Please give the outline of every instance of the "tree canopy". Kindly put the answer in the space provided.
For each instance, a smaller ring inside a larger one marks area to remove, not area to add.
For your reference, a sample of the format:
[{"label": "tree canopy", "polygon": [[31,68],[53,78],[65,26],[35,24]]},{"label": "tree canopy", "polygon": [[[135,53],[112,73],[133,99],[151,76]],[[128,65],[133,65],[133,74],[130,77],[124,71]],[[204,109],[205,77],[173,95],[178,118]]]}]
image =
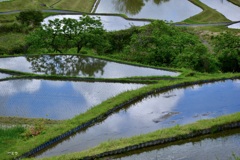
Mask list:
[{"label": "tree canopy", "polygon": [[61,53],[67,49],[72,48],[77,48],[77,53],[81,52],[82,47],[90,47],[94,48],[100,52],[107,43],[105,36],[105,31],[99,17],[98,19],[85,15],[81,16],[79,20],[67,18],[61,19],[63,20],[57,19],[51,20],[46,24],[36,30],[28,36],[27,40],[31,47],[47,48],[48,50],[52,50],[56,52],[60,52]]},{"label": "tree canopy", "polygon": [[39,26],[43,20],[43,15],[41,11],[33,10],[27,10],[25,11],[21,11],[17,17],[16,15],[16,18],[20,23],[24,25],[28,25],[28,26],[30,25],[34,27],[37,26]]},{"label": "tree canopy", "polygon": [[[207,49],[196,35],[185,28],[176,27],[170,24],[167,24],[163,21],[155,21],[150,24],[146,26],[138,28],[129,29],[129,34],[124,33],[127,31],[121,31],[110,34],[110,36],[115,37],[119,35],[119,32],[125,35],[121,41],[117,41],[119,45],[122,53],[121,56],[123,60],[133,61],[150,65],[172,67],[184,68],[188,68],[199,71],[204,72],[212,72],[217,70],[217,61],[214,56],[209,53]],[[114,45],[117,42],[111,41],[109,42]]]},{"label": "tree canopy", "polygon": [[220,62],[220,66],[222,71],[225,72],[240,72],[240,37],[239,35],[235,35],[232,33],[228,32],[218,35],[214,40],[214,48]]}]

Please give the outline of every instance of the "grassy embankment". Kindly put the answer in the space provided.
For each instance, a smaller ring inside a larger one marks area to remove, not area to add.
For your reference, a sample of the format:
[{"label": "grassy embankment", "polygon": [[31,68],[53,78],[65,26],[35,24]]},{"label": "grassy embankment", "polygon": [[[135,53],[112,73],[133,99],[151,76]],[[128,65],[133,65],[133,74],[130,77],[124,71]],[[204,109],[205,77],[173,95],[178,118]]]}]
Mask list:
[{"label": "grassy embankment", "polygon": [[84,157],[96,155],[102,153],[109,151],[111,151],[135,145],[159,139],[163,139],[166,138],[183,136],[188,134],[191,133],[206,129],[212,128],[212,133],[214,133],[214,128],[221,125],[226,124],[233,122],[239,122],[240,120],[240,113],[236,113],[231,115],[223,116],[213,119],[207,120],[201,120],[194,123],[181,126],[177,125],[177,126],[160,130],[153,132],[148,134],[135,136],[130,138],[124,138],[116,140],[111,140],[107,142],[104,142],[97,146],[91,149],[84,151],[76,153],[68,154],[46,158],[43,158],[47,160],[50,159],[52,160],[57,159],[55,160],[79,159]]},{"label": "grassy embankment", "polygon": [[[8,11],[19,10],[34,9],[38,10],[45,9],[52,9],[50,6],[55,3],[59,1],[55,0],[49,0],[51,1],[43,0],[34,0],[36,1],[28,0],[23,2],[23,0],[15,0],[13,1],[7,1],[1,2],[0,9],[1,12]],[[11,51],[25,45],[26,44],[25,40],[26,34],[24,33],[2,33],[0,30],[0,51],[9,53],[8,51],[12,52]],[[58,4],[55,5],[60,8],[54,8],[54,9],[75,10],[85,12],[90,12],[95,2],[95,0],[85,1],[84,0],[74,1],[70,2],[70,1],[63,0]],[[12,14],[10,15],[0,15],[0,26],[5,25],[12,25],[13,23],[17,23],[16,18],[17,14]],[[56,13],[44,13],[44,17],[51,16],[49,15],[53,15]],[[41,5],[44,4],[46,5]]]},{"label": "grassy embankment", "polygon": [[[184,84],[188,82],[193,82],[201,80],[216,80],[224,78],[229,78],[233,77],[240,76],[240,74],[208,74],[192,73],[190,77],[185,78],[180,76],[181,79],[173,81],[160,81],[156,84],[152,84],[137,90],[130,91],[122,93],[105,101],[89,110],[81,115],[77,116],[70,120],[64,121],[60,124],[56,124],[45,128],[44,133],[26,140],[19,139],[10,147],[5,149],[0,155],[2,157],[7,159],[12,157],[5,153],[11,151],[21,154],[28,151],[37,146],[51,139],[68,131],[73,128],[90,120],[104,113],[118,105],[131,99],[138,96],[143,95],[151,91],[155,91],[156,89],[181,83]],[[135,143],[141,143],[141,141],[145,139],[149,139],[150,137],[155,138],[151,134],[147,135],[141,135],[146,138],[140,138],[136,141],[134,136],[133,140],[135,145]],[[112,148],[104,147],[105,148],[99,147],[102,148],[100,151],[88,152],[94,154],[98,152],[102,152],[103,150],[107,150]],[[235,121],[234,116],[230,116],[224,119],[231,121]],[[159,133],[155,133],[157,137],[162,136],[162,131],[159,131]],[[208,122],[210,125],[212,120],[215,125],[216,120],[212,119]],[[188,132],[190,130],[194,125],[189,128]],[[204,123],[205,126],[205,122],[197,122],[200,123]],[[180,133],[183,131],[178,129]],[[240,116],[236,116],[239,118],[240,121]],[[168,134],[163,135],[167,136]],[[185,131],[185,127],[183,130]],[[128,145],[131,143],[127,143]],[[175,133],[177,132],[172,132]]]},{"label": "grassy embankment", "polygon": [[222,14],[211,8],[206,5],[198,0],[188,0],[191,2],[197,6],[198,6],[202,9],[204,10],[200,13],[187,19],[182,22],[187,23],[191,23],[195,24],[204,23],[212,23],[223,22],[227,22],[231,21],[229,20],[224,16]]},{"label": "grassy embankment", "polygon": [[230,2],[238,6],[240,6],[240,0],[227,0]]},{"label": "grassy embankment", "polygon": [[41,119],[30,119],[26,118],[8,117],[0,117],[0,153],[3,154],[7,155],[10,157],[14,157],[18,156],[19,153],[7,149],[10,148],[12,146],[16,145],[16,143],[20,141],[24,141],[27,139],[26,134],[28,130],[29,132],[29,128],[40,124],[44,124],[44,127],[48,126],[49,127],[55,124],[59,124],[62,122],[60,121],[51,120]]},{"label": "grassy embankment", "polygon": [[[25,130],[25,128],[20,126],[14,126],[16,127],[8,128],[1,128],[0,126],[0,153],[4,153],[9,155],[13,153],[14,154],[11,156],[16,156],[18,153],[11,151],[6,151],[6,148],[12,147],[11,146],[16,144],[16,142],[20,139],[22,139],[21,134],[23,134]],[[12,153],[8,153],[11,152],[12,152]]]},{"label": "grassy embankment", "polygon": [[[50,127],[46,127],[45,132],[39,135],[26,140],[24,137],[14,140],[14,143],[9,146],[8,147],[4,146],[4,150],[0,152],[0,157],[4,158],[12,158],[12,156],[7,154],[7,152],[17,152],[21,154],[49,140],[52,138],[57,136],[73,128],[78,125],[88,121],[101,114],[104,113],[115,106],[129,100],[129,99],[139,95],[143,94],[152,90],[166,86],[173,85],[178,83],[191,82],[199,80],[208,79],[213,79],[230,78],[235,76],[239,76],[239,74],[200,74],[194,73],[192,77],[181,76],[179,80],[173,81],[161,81],[157,84],[153,84],[143,88],[133,91],[126,92],[116,96],[112,98],[93,108],[85,113],[78,116],[70,120],[62,122],[62,124],[56,124]],[[115,149],[108,146],[111,145],[116,148],[123,147],[125,144],[128,145],[140,143],[147,140],[152,137],[152,139],[157,138],[160,136],[165,136],[169,134],[169,132],[179,134],[190,131],[194,128],[194,130],[197,130],[199,126],[205,125],[205,123],[215,125],[219,122],[224,123],[231,121],[235,121],[234,116],[229,116],[222,119],[225,120],[212,120],[201,122],[203,121],[199,122],[198,121],[199,125],[195,124],[191,125],[187,125],[187,128],[183,127],[178,128],[179,126],[164,130],[156,131],[158,132],[153,133],[132,138],[127,140],[130,143],[125,143],[126,140],[115,142],[107,142],[105,143],[97,149],[94,149],[88,153],[93,155],[111,149]],[[76,157],[80,157],[85,155],[85,153],[81,153],[77,155],[68,156],[64,158]],[[66,9],[63,2],[56,5],[61,8],[62,7]],[[238,119],[240,116],[236,114]],[[20,133],[15,134],[19,135]],[[114,145],[110,144],[114,143]]]},{"label": "grassy embankment", "polygon": [[81,0],[76,1],[74,0],[60,0],[62,1],[56,0],[14,0],[12,1],[7,1],[1,2],[0,9],[1,12],[8,11],[19,10],[34,9],[38,10],[45,9],[57,9],[70,10],[86,12],[90,12],[96,0],[87,0],[89,1]]}]

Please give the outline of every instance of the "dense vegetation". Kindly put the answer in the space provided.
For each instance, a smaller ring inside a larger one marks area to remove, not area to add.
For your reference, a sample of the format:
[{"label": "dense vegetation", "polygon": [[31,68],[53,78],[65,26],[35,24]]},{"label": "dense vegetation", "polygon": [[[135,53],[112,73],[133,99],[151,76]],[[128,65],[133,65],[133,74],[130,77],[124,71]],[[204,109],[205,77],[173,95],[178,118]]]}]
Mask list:
[{"label": "dense vegetation", "polygon": [[240,72],[240,37],[239,35],[235,35],[229,32],[224,32],[226,33],[222,33],[215,38],[214,41],[214,46],[215,52],[216,52],[220,63],[220,67],[223,72]]},{"label": "dense vegetation", "polygon": [[[23,134],[25,132],[25,128],[24,128],[20,126],[14,126],[16,127],[8,128],[1,128],[0,126],[0,153],[2,153],[6,152],[11,146],[15,145],[18,141],[23,139],[24,138],[20,135]],[[7,153],[13,157],[15,157],[19,154],[17,152],[11,151],[8,151],[10,153]]]},{"label": "dense vegetation", "polygon": [[101,21],[98,19],[92,18],[89,16],[81,16],[80,20],[72,19],[68,18],[68,19],[65,18],[61,20],[57,19],[53,20],[48,22],[50,23],[44,25],[30,34],[27,39],[28,44],[32,47],[39,49],[43,48],[47,49],[47,52],[57,52],[62,53],[67,50],[71,48],[77,48],[77,53],[79,53],[83,47],[94,48],[99,51],[104,46],[106,39],[104,35],[105,32],[102,25]]},{"label": "dense vegetation", "polygon": [[[30,34],[27,39],[27,44],[32,48],[39,50],[45,48],[47,52],[57,52],[62,53],[67,51],[72,48],[76,48],[76,53],[79,53],[83,47],[93,49],[99,54],[108,56],[112,58],[148,65],[160,67],[185,68],[202,72],[216,72],[220,71],[225,72],[239,72],[239,45],[240,41],[239,37],[229,33],[222,34],[212,38],[215,51],[215,54],[209,52],[207,48],[196,34],[187,28],[179,27],[157,20],[146,26],[142,27],[134,27],[134,26],[127,30],[108,32],[105,31],[99,19],[92,18],[88,16],[82,16],[79,21],[74,19],[64,19],[62,20],[56,19],[41,27]],[[226,52],[231,52],[230,55]]]},{"label": "dense vegetation", "polygon": [[[195,33],[191,30],[187,28],[176,27],[161,21],[155,21],[149,25],[144,27],[133,27],[127,30],[112,32],[108,32],[104,31],[99,21],[85,17],[78,21],[69,19],[61,20],[55,20],[44,27],[36,28],[39,23],[35,24],[33,20],[25,24],[25,20],[21,20],[21,14],[15,18],[14,16],[10,19],[0,19],[0,22],[10,22],[0,26],[0,54],[4,54],[47,53],[51,52],[62,53],[69,53],[69,49],[75,53],[81,52],[82,48],[92,51],[98,55],[126,61],[139,63],[154,66],[178,68],[185,68],[203,72],[240,72],[240,64],[240,40],[239,36],[230,32],[224,33],[217,36],[212,36],[211,44],[214,49],[214,53],[210,52]],[[232,74],[207,74],[190,71],[182,75],[182,79],[170,82],[166,81],[135,91],[124,93],[108,100],[97,106],[85,113],[69,121],[55,127],[45,127],[43,133],[36,133],[41,135],[26,140],[24,134],[28,137],[35,134],[36,129],[27,130],[21,127],[10,129],[0,129],[0,138],[3,148],[0,148],[0,153],[9,158],[16,155],[5,155],[7,151],[13,151],[13,154],[17,151],[21,154],[52,138],[57,136],[73,128],[78,125],[106,112],[113,107],[134,97],[148,92],[154,89],[175,84],[198,80],[227,78],[237,76]],[[82,5],[84,0],[74,1],[62,1],[58,4],[56,0],[45,1],[47,0],[37,1],[32,1],[28,0],[24,3],[18,0],[7,2],[2,2],[0,7],[4,10],[13,10],[17,7],[24,9],[35,8],[33,9],[49,8],[53,6],[60,9],[66,8],[84,11],[84,7],[90,9],[93,0],[87,1],[88,5]],[[227,20],[221,15],[217,14],[213,15],[214,9],[210,12],[204,12],[202,19],[210,22],[215,21],[217,16],[219,22]],[[72,34],[71,29],[78,29],[84,24],[95,24],[94,28],[91,27],[76,34]],[[199,22],[199,16],[194,16],[191,20],[185,22]],[[141,143],[147,136],[143,134],[135,143]],[[53,31],[50,26],[58,26],[58,32]],[[100,150],[95,152],[102,152],[102,150],[109,148],[100,146]],[[127,142],[119,140],[124,144],[117,147],[124,147]],[[66,24],[66,28],[60,28],[62,24]],[[43,126],[37,125],[40,129],[41,131]],[[130,145],[132,139],[127,139]],[[199,4],[198,0],[191,1]],[[92,35],[98,34],[97,39]],[[33,16],[29,19],[37,18],[37,16]],[[111,142],[105,144],[113,146]],[[231,115],[226,118],[231,120]],[[182,131],[178,129],[177,134]],[[160,137],[157,132],[156,137]],[[15,19],[19,20],[18,23]],[[28,18],[24,16],[22,18]]]},{"label": "dense vegetation", "polygon": [[147,26],[139,28],[135,27],[132,28],[127,31],[121,31],[109,33],[110,41],[113,50],[107,51],[110,56],[124,60],[138,62],[144,64],[156,66],[166,67],[183,68],[188,68],[194,70],[205,72],[212,72],[217,70],[217,62],[213,55],[208,53],[207,49],[202,43],[196,35],[186,28],[176,27],[172,25],[169,25],[162,21],[155,21]]}]

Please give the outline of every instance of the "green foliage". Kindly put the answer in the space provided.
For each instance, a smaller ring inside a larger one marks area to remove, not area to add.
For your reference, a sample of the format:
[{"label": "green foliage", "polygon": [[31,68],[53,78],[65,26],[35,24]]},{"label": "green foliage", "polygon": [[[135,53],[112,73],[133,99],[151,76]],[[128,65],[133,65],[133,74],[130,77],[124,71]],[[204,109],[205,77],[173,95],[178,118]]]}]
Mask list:
[{"label": "green foliage", "polygon": [[[112,33],[111,37],[118,38],[117,43],[111,42],[112,45],[116,45],[121,47],[111,46],[116,52],[122,51],[122,57],[125,60],[137,62],[149,65],[169,67],[188,68],[199,71],[204,72],[213,72],[217,70],[217,60],[213,56],[208,53],[207,49],[201,42],[198,37],[185,28],[176,27],[170,24],[166,24],[165,22],[161,21],[155,21],[150,24],[144,27],[130,29],[127,31],[116,32],[116,34]],[[109,41],[115,41],[114,39]],[[123,33],[123,36],[120,34]]]},{"label": "green foliage", "polygon": [[65,18],[61,20],[57,19],[53,20],[48,22],[50,23],[44,25],[28,36],[27,41],[32,47],[39,48],[46,48],[55,52],[59,52],[61,53],[65,50],[75,47],[77,48],[77,53],[80,53],[82,47],[87,47],[96,49],[99,52],[103,52],[105,47],[108,46],[105,36],[105,31],[101,22],[100,19],[91,18],[90,16],[83,16],[78,20],[72,19],[68,18],[68,19]]},{"label": "green foliage", "polygon": [[24,53],[26,50],[27,46],[25,42],[25,34],[19,33],[13,33],[9,32],[11,33],[1,33],[0,36],[0,55],[7,54],[13,54]]},{"label": "green foliage", "polygon": [[24,128],[20,126],[15,126],[17,127],[7,128],[0,128],[0,153],[14,152],[14,153],[16,152],[12,150],[8,150],[12,145],[16,145],[14,144],[18,141],[16,140],[22,139],[22,138],[21,134],[24,133],[25,129]]},{"label": "green foliage", "polygon": [[234,34],[230,32],[224,32],[226,33],[222,33],[216,37],[215,36],[214,43],[214,49],[218,57],[220,64],[221,70],[224,72],[240,72],[240,36]]},{"label": "green foliage", "polygon": [[25,11],[21,11],[17,17],[16,15],[16,18],[21,24],[29,26],[39,26],[43,20],[43,15],[41,11],[31,10],[27,10]]},{"label": "green foliage", "polygon": [[106,53],[118,52],[122,51],[125,46],[126,45],[128,44],[130,39],[133,34],[137,34],[139,32],[137,27],[133,26],[131,28],[124,30],[116,31],[112,32],[108,32],[107,35],[109,42],[111,46],[107,51]]},{"label": "green foliage", "polygon": [[9,24],[1,25],[0,28],[0,33],[7,33],[11,32],[18,33],[28,33],[30,29],[29,27],[25,26],[23,26],[17,23],[12,23],[14,24]]},{"label": "green foliage", "polygon": [[25,132],[24,134],[27,138],[39,135],[39,134],[43,133],[43,129],[44,131],[46,121],[43,119],[41,121],[37,121],[33,126],[28,126],[28,127]]}]

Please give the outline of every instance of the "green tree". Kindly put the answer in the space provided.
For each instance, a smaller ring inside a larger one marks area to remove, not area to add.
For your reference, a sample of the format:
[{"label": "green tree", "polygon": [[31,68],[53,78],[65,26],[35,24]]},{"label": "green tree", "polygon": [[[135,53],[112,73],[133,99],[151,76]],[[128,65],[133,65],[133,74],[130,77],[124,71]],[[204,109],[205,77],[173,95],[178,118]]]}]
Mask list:
[{"label": "green tree", "polygon": [[43,15],[41,11],[33,10],[27,10],[25,11],[21,11],[17,17],[16,15],[16,18],[21,24],[36,27],[34,26],[39,26],[43,20],[43,18],[44,20]]},{"label": "green tree", "polygon": [[27,40],[32,47],[37,48],[47,48],[48,50],[52,50],[56,52],[60,52],[61,53],[67,49],[73,48],[77,48],[77,53],[81,53],[80,52],[83,47],[95,48],[99,52],[103,52],[104,48],[108,46],[107,39],[105,36],[105,31],[101,22],[99,18],[98,19],[85,15],[81,17],[80,16],[80,20],[72,19],[68,18],[68,19],[65,18],[61,20],[55,19],[47,24],[45,24],[34,32],[28,36]]},{"label": "green tree", "polygon": [[[111,47],[119,51],[122,47],[122,56],[121,54],[123,60],[128,60],[155,66],[178,67],[188,68],[199,71],[206,72],[212,72],[218,70],[218,62],[216,58],[208,53],[207,48],[201,43],[200,39],[196,35],[186,28],[177,27],[170,24],[167,24],[163,21],[155,21],[150,24],[146,26],[137,28],[136,27],[133,33],[129,28],[128,32],[133,34],[130,36],[124,36],[124,40],[118,41],[121,48]],[[122,37],[117,35],[122,32],[117,32],[116,36]]]},{"label": "green tree", "polygon": [[215,53],[216,53],[220,63],[221,69],[224,72],[240,72],[240,36],[234,34],[229,32],[224,32],[226,33],[222,33],[216,37],[215,36],[214,43],[214,47]]}]

